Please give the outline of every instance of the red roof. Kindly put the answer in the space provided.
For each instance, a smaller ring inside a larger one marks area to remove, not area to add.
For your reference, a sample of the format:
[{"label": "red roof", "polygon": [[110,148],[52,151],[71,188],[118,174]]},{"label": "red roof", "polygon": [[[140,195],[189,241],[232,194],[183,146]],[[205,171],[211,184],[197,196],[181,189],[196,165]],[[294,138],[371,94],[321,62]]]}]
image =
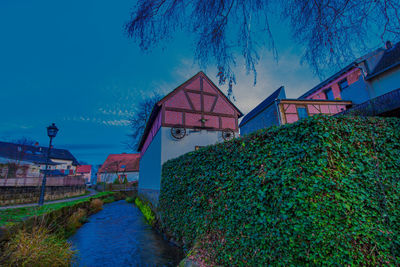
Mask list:
[{"label": "red roof", "polygon": [[78,167],[77,165],[76,172],[77,173],[90,173],[92,168],[92,165],[79,165]]},{"label": "red roof", "polygon": [[109,172],[107,173],[114,172],[138,172],[139,170],[140,153],[130,154],[122,153],[124,154],[110,154],[107,158],[98,172],[100,173]]}]

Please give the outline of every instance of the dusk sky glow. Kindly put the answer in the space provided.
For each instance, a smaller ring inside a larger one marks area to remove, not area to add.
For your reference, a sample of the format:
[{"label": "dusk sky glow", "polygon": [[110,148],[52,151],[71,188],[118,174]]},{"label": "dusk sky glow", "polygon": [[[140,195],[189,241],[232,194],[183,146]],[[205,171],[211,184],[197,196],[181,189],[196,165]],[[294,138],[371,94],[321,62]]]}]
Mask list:
[{"label": "dusk sky glow", "polygon": [[[110,153],[130,152],[123,143],[128,140],[129,128],[127,120],[132,113],[133,108],[142,98],[156,90],[164,94],[170,91],[201,70],[203,70],[217,85],[216,68],[210,63],[207,69],[201,69],[193,60],[193,43],[183,33],[164,45],[147,52],[141,51],[136,43],[124,34],[124,23],[128,21],[134,2],[130,0],[110,1],[97,1],[3,0],[0,4],[0,84],[1,100],[0,141],[10,141],[22,137],[27,137],[38,141],[43,146],[49,144],[45,128],[54,121],[60,130],[54,141],[55,147],[69,149],[78,160],[93,164],[101,164]],[[244,113],[248,112],[280,86],[284,84],[288,98],[295,98],[318,83],[319,80],[305,63],[301,66],[301,50],[288,38],[288,31],[275,23],[273,29],[279,54],[279,60],[277,64],[269,51],[262,51],[258,71],[258,84],[253,88],[253,75],[247,75],[238,58],[236,73],[238,84],[233,88],[236,99],[235,105]],[[226,92],[226,86],[221,86],[221,91]]]}]

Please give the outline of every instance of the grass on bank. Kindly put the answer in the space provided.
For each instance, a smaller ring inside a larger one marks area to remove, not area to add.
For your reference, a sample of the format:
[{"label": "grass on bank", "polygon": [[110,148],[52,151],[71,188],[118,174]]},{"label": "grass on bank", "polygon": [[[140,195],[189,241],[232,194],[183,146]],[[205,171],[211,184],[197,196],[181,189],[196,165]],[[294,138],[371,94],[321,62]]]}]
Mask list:
[{"label": "grass on bank", "polygon": [[5,245],[2,257],[3,258],[2,263],[3,266],[70,266],[75,256],[75,252],[72,248],[71,244],[65,239],[61,238],[56,235],[51,233],[45,226],[37,226],[30,231],[26,229],[22,229],[8,242]]},{"label": "grass on bank", "polygon": [[110,192],[106,191],[107,192],[102,192],[90,197],[80,199],[68,202],[56,203],[52,204],[48,204],[40,207],[38,206],[19,208],[0,210],[0,226],[8,225],[13,223],[20,222],[29,217],[41,215],[64,207],[71,206],[75,205],[75,204],[87,201],[89,199],[93,199],[106,196],[110,196],[106,199],[112,198],[114,192]]},{"label": "grass on bank", "polygon": [[127,203],[134,203],[135,200],[134,197],[126,197],[125,200]]},{"label": "grass on bank", "polygon": [[136,206],[139,208],[149,224],[152,225],[155,223],[155,215],[149,206],[149,204],[143,201],[138,197],[136,197],[135,202]]}]

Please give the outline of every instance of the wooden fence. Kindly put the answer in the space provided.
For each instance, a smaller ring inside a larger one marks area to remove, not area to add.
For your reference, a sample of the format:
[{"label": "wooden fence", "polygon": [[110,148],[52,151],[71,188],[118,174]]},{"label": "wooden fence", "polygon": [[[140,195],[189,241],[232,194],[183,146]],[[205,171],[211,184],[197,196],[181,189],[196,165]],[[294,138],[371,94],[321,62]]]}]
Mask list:
[{"label": "wooden fence", "polygon": [[[7,178],[3,179],[0,179],[0,187],[22,187],[41,186],[43,178]],[[67,176],[61,177],[63,176],[59,177],[47,177],[46,182],[46,186],[80,186],[85,185],[85,181],[83,177],[81,176]]]}]

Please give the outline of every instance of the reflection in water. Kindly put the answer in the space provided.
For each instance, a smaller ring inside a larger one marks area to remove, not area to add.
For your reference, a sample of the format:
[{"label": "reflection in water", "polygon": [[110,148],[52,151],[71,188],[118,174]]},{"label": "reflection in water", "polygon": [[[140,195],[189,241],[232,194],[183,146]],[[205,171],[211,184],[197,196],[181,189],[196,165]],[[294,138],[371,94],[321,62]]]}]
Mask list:
[{"label": "reflection in water", "polygon": [[88,223],[84,224],[70,239],[73,245],[78,251],[78,260],[76,266],[85,266],[89,267],[102,266],[110,266],[114,267],[127,266],[177,266],[179,262],[183,257],[181,250],[173,246],[166,241],[146,223],[144,218],[139,209],[132,204],[127,203],[123,200],[104,205],[103,210],[98,213],[91,216]]}]

